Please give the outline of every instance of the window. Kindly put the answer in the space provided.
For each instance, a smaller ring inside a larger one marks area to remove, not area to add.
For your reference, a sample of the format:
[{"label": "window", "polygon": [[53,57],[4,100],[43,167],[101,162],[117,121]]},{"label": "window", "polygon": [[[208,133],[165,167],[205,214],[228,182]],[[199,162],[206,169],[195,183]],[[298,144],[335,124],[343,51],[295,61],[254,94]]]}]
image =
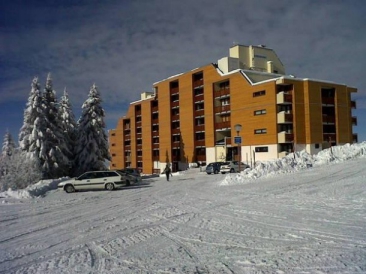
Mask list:
[{"label": "window", "polygon": [[138,151],[137,152],[137,156],[142,156],[142,151],[140,150]]},{"label": "window", "polygon": [[136,122],[141,122],[141,116],[137,116],[136,118]]},{"label": "window", "polygon": [[112,157],[115,157],[116,155],[117,154],[112,154]]},{"label": "window", "polygon": [[260,152],[258,153],[263,152],[268,152],[268,147],[255,147],[255,152]]},{"label": "window", "polygon": [[320,146],[317,142],[315,145],[316,150],[317,148],[318,150]]},{"label": "window", "polygon": [[201,133],[196,133],[195,135],[195,139],[198,140],[204,140],[205,138],[205,133],[203,132],[199,132]]},{"label": "window", "polygon": [[263,91],[258,91],[253,93],[253,97],[263,96],[267,93],[266,92],[265,90],[261,90]]},{"label": "window", "polygon": [[142,145],[142,139],[137,139],[137,145]]},{"label": "window", "polygon": [[157,157],[158,155],[159,157],[159,150],[156,149],[156,151],[154,148],[153,152],[153,156]]},{"label": "window", "polygon": [[117,134],[113,133],[112,132],[111,136],[115,136]]},{"label": "window", "polygon": [[263,110],[258,110],[254,111],[254,115],[256,116],[257,115],[262,115],[266,114],[266,109],[261,109]]},{"label": "window", "polygon": [[160,143],[159,142],[159,137],[154,137],[153,139],[153,143],[156,144]]},{"label": "window", "polygon": [[117,144],[113,143],[112,142],[111,146],[115,146]]},{"label": "window", "polygon": [[267,133],[267,129],[263,128],[265,129],[256,129],[254,130],[254,134],[266,134]]}]

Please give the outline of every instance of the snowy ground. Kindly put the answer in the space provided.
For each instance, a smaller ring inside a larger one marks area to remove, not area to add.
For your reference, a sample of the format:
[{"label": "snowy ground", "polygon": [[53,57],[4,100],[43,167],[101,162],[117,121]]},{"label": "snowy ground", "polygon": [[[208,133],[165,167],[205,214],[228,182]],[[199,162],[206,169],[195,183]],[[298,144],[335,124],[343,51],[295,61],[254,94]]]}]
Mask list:
[{"label": "snowy ground", "polygon": [[324,151],[315,157],[303,153],[297,155],[294,162],[293,155],[280,161],[263,163],[254,169],[240,174],[218,175],[207,175],[194,169],[175,175],[169,183],[162,177],[144,179],[142,184],[113,192],[93,191],[68,194],[55,189],[56,182],[41,183],[26,191],[0,193],[0,273],[207,273],[366,273],[366,143],[350,146],[334,147],[332,151]]}]

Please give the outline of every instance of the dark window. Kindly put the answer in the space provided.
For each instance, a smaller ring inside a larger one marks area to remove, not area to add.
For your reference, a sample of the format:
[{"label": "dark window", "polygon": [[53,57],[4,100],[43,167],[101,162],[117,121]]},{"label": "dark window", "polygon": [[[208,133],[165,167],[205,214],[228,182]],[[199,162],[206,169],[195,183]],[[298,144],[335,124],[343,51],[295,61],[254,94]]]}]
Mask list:
[{"label": "dark window", "polygon": [[261,109],[263,110],[258,110],[254,111],[254,115],[256,116],[257,115],[262,115],[266,114],[266,109]]},{"label": "dark window", "polygon": [[315,143],[315,148],[318,149],[319,149],[320,145],[317,143],[316,145]]},{"label": "dark window", "polygon": [[255,147],[255,152],[260,152],[258,153],[263,152],[268,152],[268,147]]},{"label": "dark window", "polygon": [[258,91],[253,93],[253,97],[263,96],[267,93],[266,92],[265,90],[260,90],[262,91]]},{"label": "dark window", "polygon": [[254,134],[266,134],[267,133],[267,129],[263,128],[265,129],[256,129],[254,130]]}]

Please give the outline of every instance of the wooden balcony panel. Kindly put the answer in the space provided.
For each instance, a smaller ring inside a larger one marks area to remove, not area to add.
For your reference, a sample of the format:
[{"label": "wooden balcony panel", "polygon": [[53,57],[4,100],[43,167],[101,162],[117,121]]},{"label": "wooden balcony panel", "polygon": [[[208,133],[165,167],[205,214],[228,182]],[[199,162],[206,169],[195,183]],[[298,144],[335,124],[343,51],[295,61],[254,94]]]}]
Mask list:
[{"label": "wooden balcony panel", "polygon": [[225,96],[230,95],[230,90],[229,88],[227,89],[222,89],[215,91],[214,96],[216,97],[214,98],[219,98]]},{"label": "wooden balcony panel", "polygon": [[229,112],[230,110],[230,105],[221,105],[223,106],[219,106],[215,107],[215,113]]},{"label": "wooden balcony panel", "polygon": [[141,110],[137,111],[135,113],[136,118],[138,116],[141,116]]},{"label": "wooden balcony panel", "polygon": [[152,145],[152,149],[159,149],[160,147],[159,143],[153,143]]},{"label": "wooden balcony panel", "polygon": [[171,102],[171,108],[176,107],[180,106],[179,105],[179,101],[173,101],[175,102]]},{"label": "wooden balcony panel", "polygon": [[231,126],[230,121],[226,122],[221,122],[215,123],[215,127],[216,129],[231,128]]},{"label": "wooden balcony panel", "polygon": [[350,107],[354,109],[356,109],[357,108],[356,103],[356,101],[352,101],[354,100],[350,101]]},{"label": "wooden balcony panel", "polygon": [[206,161],[206,155],[196,155],[196,160],[199,161]]},{"label": "wooden balcony panel", "polygon": [[158,110],[158,106],[153,107],[151,109],[152,113],[158,112],[159,108]]},{"label": "wooden balcony panel", "polygon": [[159,119],[153,119],[151,120],[152,124],[159,124]]},{"label": "wooden balcony panel", "polygon": [[172,115],[171,118],[172,121],[179,121],[180,119],[180,118],[179,114],[175,115]]},{"label": "wooden balcony panel", "polygon": [[200,131],[204,131],[205,129],[205,125],[196,125],[194,128],[195,132]]},{"label": "wooden balcony panel", "polygon": [[153,131],[152,133],[152,137],[156,137],[159,136],[159,131]]},{"label": "wooden balcony panel", "polygon": [[352,125],[357,126],[357,117],[353,116],[352,119]]},{"label": "wooden balcony panel", "polygon": [[193,87],[201,87],[203,84],[203,79],[199,79],[201,80],[197,80],[193,81]]},{"label": "wooden balcony panel", "polygon": [[328,116],[324,115],[322,119],[323,123],[330,124],[334,124],[335,122],[335,117],[333,116]]},{"label": "wooden balcony panel", "polygon": [[199,109],[201,110],[195,110],[195,116],[203,116],[204,114],[204,109]]},{"label": "wooden balcony panel", "polygon": [[181,160],[181,156],[179,155],[173,155],[172,157],[172,161],[175,162],[180,161]]},{"label": "wooden balcony panel", "polygon": [[180,93],[179,92],[179,87],[174,87],[176,88],[171,88],[170,91],[171,96],[172,95]]},{"label": "wooden balcony panel", "polygon": [[205,140],[204,139],[202,140],[197,140],[196,139],[195,144],[196,148],[198,146],[203,146],[204,148],[205,144]]},{"label": "wooden balcony panel", "polygon": [[177,129],[172,129],[171,132],[173,134],[180,134],[180,128],[175,128]]},{"label": "wooden balcony panel", "polygon": [[334,105],[335,101],[335,98],[333,97],[322,97],[322,104],[333,105]]},{"label": "wooden balcony panel", "polygon": [[195,95],[194,98],[194,102],[197,102],[205,100],[204,99],[204,95],[202,94],[198,94],[200,95]]}]

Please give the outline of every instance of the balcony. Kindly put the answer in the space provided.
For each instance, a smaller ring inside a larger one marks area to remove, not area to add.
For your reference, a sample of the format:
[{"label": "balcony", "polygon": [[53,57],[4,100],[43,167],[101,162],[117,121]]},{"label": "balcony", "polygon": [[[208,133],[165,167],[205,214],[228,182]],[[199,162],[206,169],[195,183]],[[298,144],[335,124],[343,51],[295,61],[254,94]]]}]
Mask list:
[{"label": "balcony", "polygon": [[230,96],[230,89],[228,88],[226,89],[222,89],[215,91],[214,95],[215,99],[225,97]]},{"label": "balcony", "polygon": [[152,146],[153,149],[159,149],[159,143],[153,143]]},{"label": "balcony", "polygon": [[195,143],[195,147],[205,147],[205,140],[204,139],[202,140],[196,140]]},{"label": "balcony", "polygon": [[136,124],[136,128],[137,128],[141,127],[142,123],[141,121],[137,121]]},{"label": "balcony", "polygon": [[179,121],[180,119],[180,118],[179,114],[175,115],[172,115],[171,118],[172,121]]},{"label": "balcony", "polygon": [[204,131],[205,129],[205,125],[197,125],[194,127],[194,131],[196,132],[200,131]]},{"label": "balcony", "polygon": [[193,81],[193,87],[196,88],[203,86],[203,79],[201,79]]},{"label": "balcony", "polygon": [[175,128],[171,130],[171,134],[174,135],[180,135],[180,128]]},{"label": "balcony", "polygon": [[223,105],[215,107],[215,114],[218,114],[230,112],[230,105]]},{"label": "balcony", "polygon": [[230,121],[226,121],[228,122],[221,122],[215,123],[215,126],[216,130],[230,129],[231,128],[231,124]]},{"label": "balcony", "polygon": [[205,162],[206,160],[206,155],[196,155],[196,161]]},{"label": "balcony", "polygon": [[171,108],[179,107],[179,101],[174,101],[172,102],[171,103]]},{"label": "balcony", "polygon": [[334,105],[335,103],[335,98],[333,97],[322,97],[322,104],[330,105]]},{"label": "balcony", "polygon": [[131,151],[131,145],[125,145],[124,148],[125,151]]},{"label": "balcony", "polygon": [[356,101],[351,100],[350,102],[350,106],[352,109],[356,109],[357,108],[356,105]]},{"label": "balcony", "polygon": [[326,142],[332,142],[336,141],[336,133],[323,133],[323,141]]},{"label": "balcony", "polygon": [[293,121],[293,114],[289,111],[282,111],[278,113],[277,114],[277,122],[278,124],[287,123],[292,123]]},{"label": "balcony", "polygon": [[154,113],[158,112],[158,106],[155,106],[151,108],[152,113]]},{"label": "balcony", "polygon": [[289,143],[293,142],[294,138],[294,133],[293,135],[292,131],[283,131],[278,133],[278,143]]},{"label": "balcony", "polygon": [[152,131],[152,137],[159,137],[159,131]]},{"label": "balcony", "polygon": [[277,94],[277,104],[291,104],[292,102],[292,93],[284,92],[282,91]]},{"label": "balcony", "polygon": [[170,89],[170,94],[172,95],[180,93],[179,92],[179,87],[175,87]]},{"label": "balcony", "polygon": [[198,94],[200,95],[195,95],[194,98],[194,102],[200,102],[204,100],[204,95],[202,94]]},{"label": "balcony", "polygon": [[200,110],[195,110],[195,116],[203,116],[204,114],[204,109],[198,109]]},{"label": "balcony", "polygon": [[357,117],[352,117],[352,124],[353,126],[357,126]]},{"label": "balcony", "polygon": [[335,117],[333,116],[323,115],[322,120],[323,124],[335,124]]}]

